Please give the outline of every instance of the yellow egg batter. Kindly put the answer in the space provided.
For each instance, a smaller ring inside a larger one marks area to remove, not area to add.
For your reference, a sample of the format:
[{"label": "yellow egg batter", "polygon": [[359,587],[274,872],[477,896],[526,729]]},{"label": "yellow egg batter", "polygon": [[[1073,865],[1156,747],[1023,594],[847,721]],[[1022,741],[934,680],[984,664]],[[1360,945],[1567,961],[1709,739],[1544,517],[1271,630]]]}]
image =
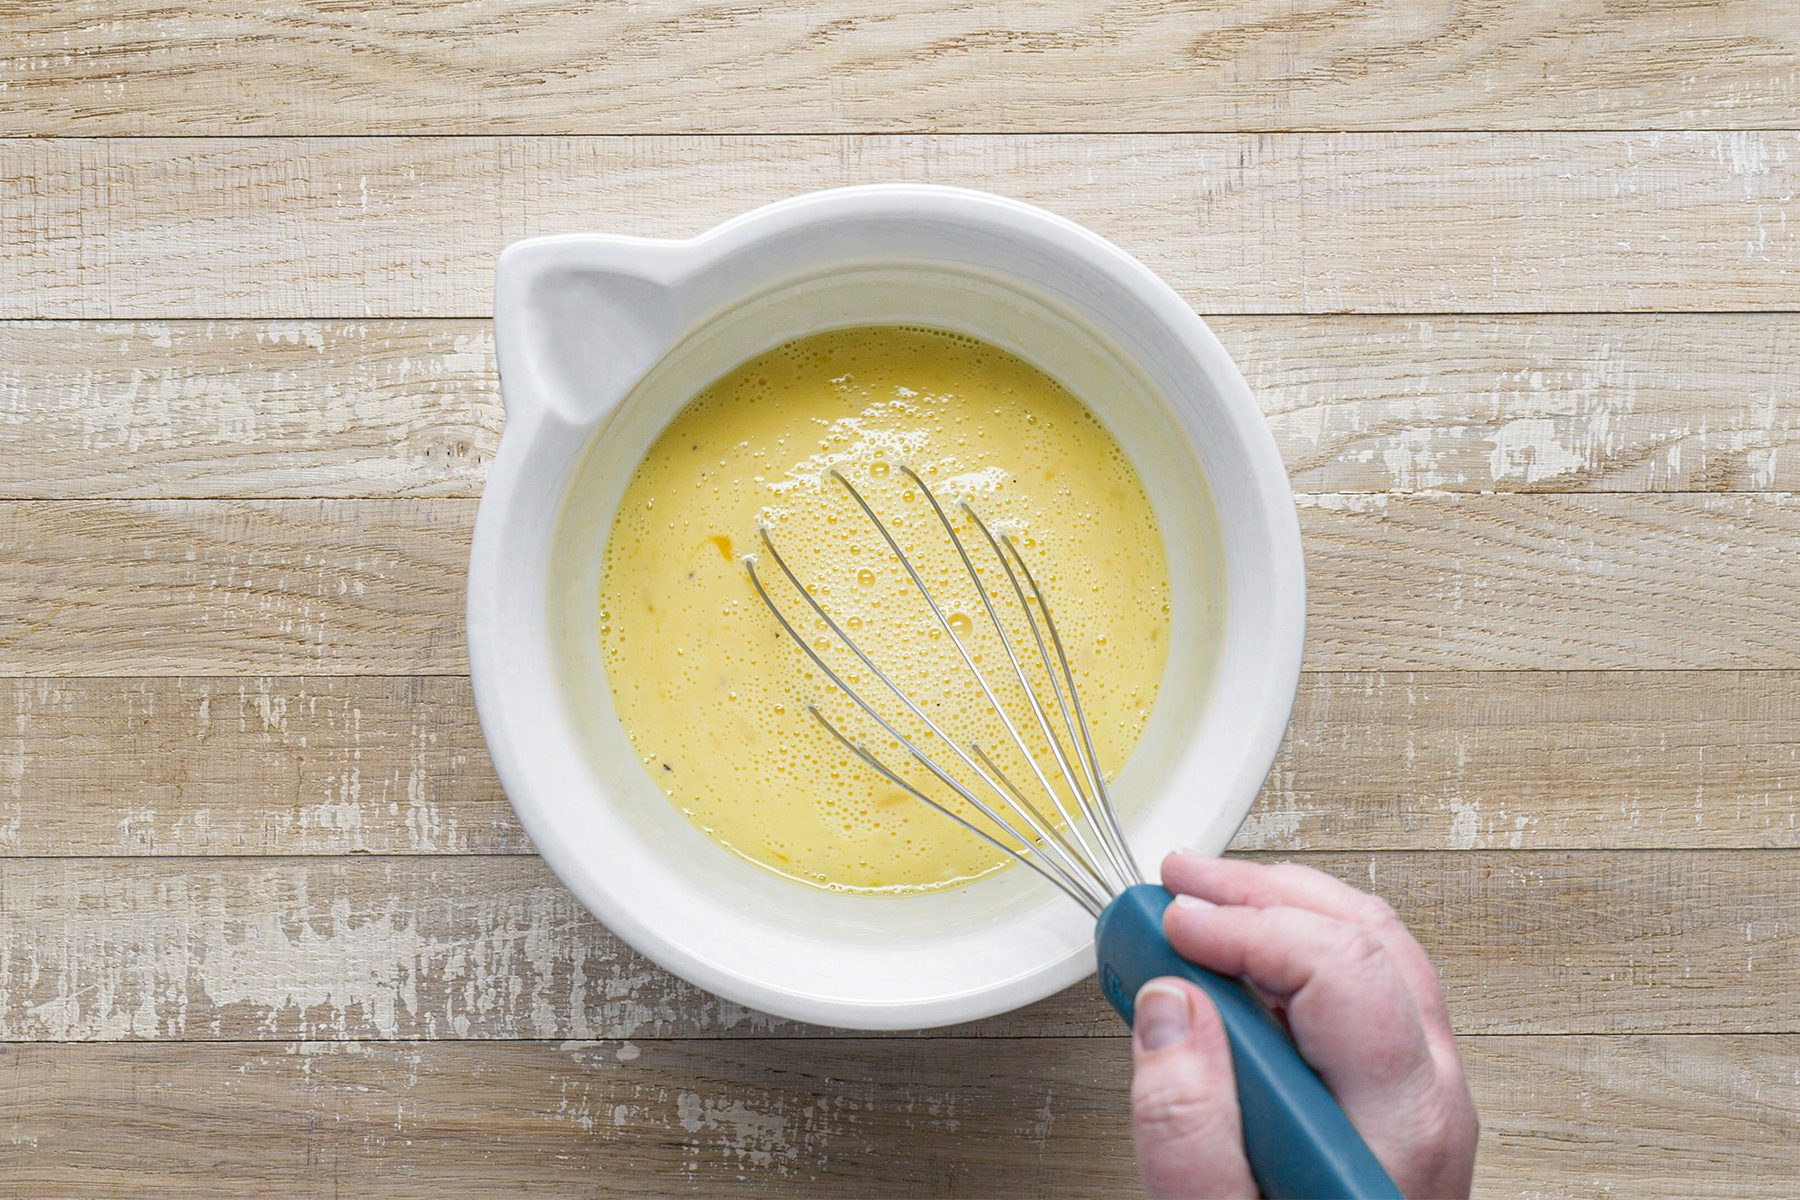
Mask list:
[{"label": "yellow egg batter", "polygon": [[[952,799],[830,684],[785,634],[756,595],[743,559],[752,553],[774,599],[828,660],[907,733],[950,765],[956,759],[841,649],[774,567],[758,536],[761,528],[833,617],[956,739],[980,744],[1018,785],[1032,778],[942,628],[866,517],[830,472],[841,471],[887,521],[1008,711],[1030,720],[1021,688],[948,536],[901,466],[917,471],[953,518],[1019,649],[1036,663],[1029,632],[990,548],[956,505],[966,499],[989,526],[1012,535],[1043,590],[1067,651],[1104,771],[1116,772],[1137,742],[1157,695],[1168,652],[1168,581],[1162,540],[1139,478],[1109,433],[1069,392],[1023,360],[963,335],[919,328],[863,327],[797,339],[743,364],[698,395],[661,434],[631,480],[611,530],[603,564],[599,639],[618,714],[647,771],[675,805],[712,838],[750,861],[809,885],[848,891],[916,891],[965,882],[1012,860],[856,761],[807,711],[809,704],[930,793]],[[1029,675],[1047,707],[1054,703],[1040,673]],[[1028,741],[1047,764],[1042,738],[1027,724]]]}]

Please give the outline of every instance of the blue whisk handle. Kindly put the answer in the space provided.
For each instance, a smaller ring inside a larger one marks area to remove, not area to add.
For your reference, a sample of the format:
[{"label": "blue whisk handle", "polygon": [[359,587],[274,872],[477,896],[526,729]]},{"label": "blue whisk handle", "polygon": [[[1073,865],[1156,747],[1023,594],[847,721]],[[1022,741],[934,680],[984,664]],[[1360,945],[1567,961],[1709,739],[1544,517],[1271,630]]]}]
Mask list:
[{"label": "blue whisk handle", "polygon": [[1243,1121],[1244,1142],[1251,1171],[1264,1195],[1274,1200],[1331,1197],[1400,1199],[1402,1195],[1334,1098],[1279,1025],[1242,983],[1201,968],[1177,955],[1163,934],[1162,917],[1173,896],[1160,885],[1142,884],[1123,891],[1100,915],[1096,934],[1099,978],[1103,993],[1129,1026],[1138,989],[1154,977],[1176,976],[1197,984],[1217,1006],[1229,1039]]}]

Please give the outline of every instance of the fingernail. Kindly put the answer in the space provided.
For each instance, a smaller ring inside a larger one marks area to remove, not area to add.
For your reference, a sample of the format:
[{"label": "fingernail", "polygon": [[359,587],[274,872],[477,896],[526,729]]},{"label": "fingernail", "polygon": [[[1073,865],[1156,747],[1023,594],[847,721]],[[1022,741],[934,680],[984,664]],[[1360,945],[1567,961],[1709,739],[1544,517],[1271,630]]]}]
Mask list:
[{"label": "fingernail", "polygon": [[1216,907],[1214,903],[1198,896],[1182,893],[1176,895],[1173,901],[1174,905],[1182,908],[1199,910],[1212,909]]},{"label": "fingernail", "polygon": [[1143,1049],[1152,1052],[1179,1045],[1188,1039],[1191,1022],[1188,997],[1185,992],[1165,981],[1153,980],[1144,985],[1137,994],[1134,1009],[1134,1025]]}]

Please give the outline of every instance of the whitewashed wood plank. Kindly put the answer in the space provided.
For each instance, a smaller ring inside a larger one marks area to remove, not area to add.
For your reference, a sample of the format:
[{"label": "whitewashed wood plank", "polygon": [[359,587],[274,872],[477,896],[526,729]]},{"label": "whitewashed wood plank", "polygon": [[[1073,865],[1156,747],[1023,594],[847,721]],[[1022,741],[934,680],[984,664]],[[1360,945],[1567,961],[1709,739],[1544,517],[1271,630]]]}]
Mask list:
[{"label": "whitewashed wood plank", "polygon": [[409,495],[478,496],[503,423],[488,322],[168,322],[0,322],[0,495],[16,498],[353,497]]},{"label": "whitewashed wood plank", "polygon": [[[1286,744],[1235,846],[1240,850],[1573,849],[1800,847],[1800,671],[1752,672],[1475,672],[1308,674],[1303,680]],[[529,851],[489,766],[467,680],[461,677],[261,677],[256,678],[15,680],[0,684],[0,856],[443,854]]]},{"label": "whitewashed wood plank", "polygon": [[1800,491],[1800,317],[1784,314],[1703,314],[1607,316],[1558,314],[1520,317],[1216,317],[1208,319],[1242,369],[1267,413],[1297,491]]},{"label": "whitewashed wood plank", "polygon": [[[779,1196],[1134,1195],[1139,1186],[1127,1120],[1129,1064],[1122,1038],[812,1041],[798,1054],[792,1042],[581,1042],[0,1046],[8,1086],[0,1092],[0,1165],[27,1195],[332,1197],[353,1193],[434,1200],[448,1194]],[[1471,1037],[1461,1047],[1484,1126],[1476,1173],[1476,1197],[1608,1195],[1732,1199],[1791,1196],[1800,1130],[1800,1038],[1764,1037]]]},{"label": "whitewashed wood plank", "polygon": [[1800,554],[1800,499],[1794,496],[1594,495],[1481,497],[1445,494],[1399,497],[1334,494],[1299,497],[1308,572],[1308,661],[1316,669],[1634,668],[1787,667],[1800,645]]},{"label": "whitewashed wood plank", "polygon": [[[1329,495],[1299,497],[1309,579],[1308,666],[1314,670],[1622,669],[1800,668],[1800,557],[1789,552],[1800,537],[1800,501],[1793,495]],[[466,668],[462,630],[463,584],[475,504],[467,500],[0,502],[0,675],[461,674]]]},{"label": "whitewashed wood plank", "polygon": [[1712,672],[1448,672],[1308,675],[1303,682],[1283,749],[1235,846],[1245,850],[1370,849],[1583,849],[1800,845],[1800,673],[1780,671]]},{"label": "whitewashed wood plank", "polygon": [[1792,14],[1774,0],[1731,0],[1691,9],[1633,0],[1602,5],[1388,2],[1246,0],[1230,5],[1172,5],[1150,0],[1063,0],[977,4],[959,0],[894,0],[878,9],[838,0],[771,6],[714,3],[582,4],[569,0],[406,6],[363,0],[346,3],[188,4],[178,12],[141,0],[77,0],[10,13],[0,72],[8,83],[7,132],[31,134],[641,132],[849,132],[910,129],[1047,130],[1367,128],[1732,127],[1790,124],[1797,100]]},{"label": "whitewashed wood plank", "polygon": [[320,673],[436,674],[466,671],[462,613],[474,501],[298,501],[16,502],[0,503],[0,613],[0,674],[206,674],[205,661],[226,672],[279,671],[298,663]]},{"label": "whitewashed wood plank", "polygon": [[[597,925],[534,856],[448,858],[9,860],[0,874],[0,1039],[29,1041],[434,1038],[580,1038],[805,1035],[808,1029],[720,1002],[648,965]],[[1791,883],[1800,851],[1321,853],[1295,856],[1390,899],[1440,967],[1456,1028],[1471,1033],[1800,1032],[1800,914]],[[979,1032],[1034,1036],[1111,1033],[1116,1022],[1090,982],[1021,1013],[981,1023]]]},{"label": "whitewashed wood plank", "polygon": [[515,820],[490,767],[466,676],[249,678],[114,678],[17,680],[0,683],[0,854],[25,856],[164,855],[420,854],[530,852],[530,842]]},{"label": "whitewashed wood plank", "polygon": [[[1739,313],[1618,316],[1426,317],[1213,317],[1211,323],[1243,369],[1271,421],[1297,491],[1800,491],[1800,340],[1794,315]],[[382,321],[0,322],[0,496],[33,499],[81,498],[478,496],[502,426],[489,325],[478,319]]]},{"label": "whitewashed wood plank", "polygon": [[1624,133],[774,137],[26,140],[0,143],[0,235],[14,251],[0,259],[0,317],[71,318],[480,316],[490,312],[494,259],[505,244],[528,235],[590,230],[685,237],[756,205],[816,188],[899,179],[990,188],[1084,222],[1144,260],[1204,312],[1796,310],[1800,299],[1800,133]]}]

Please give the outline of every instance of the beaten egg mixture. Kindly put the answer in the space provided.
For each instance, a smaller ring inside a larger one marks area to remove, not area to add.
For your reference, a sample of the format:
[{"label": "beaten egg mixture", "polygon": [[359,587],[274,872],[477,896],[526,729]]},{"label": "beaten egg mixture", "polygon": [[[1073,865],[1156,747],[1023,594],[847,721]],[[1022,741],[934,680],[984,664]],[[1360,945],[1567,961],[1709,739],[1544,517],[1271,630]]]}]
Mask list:
[{"label": "beaten egg mixture", "polygon": [[1022,789],[1036,782],[937,619],[833,469],[850,481],[892,528],[962,643],[1043,762],[1053,766],[1001,643],[941,523],[902,466],[919,473],[954,522],[1052,719],[1055,713],[1028,628],[992,549],[957,505],[965,500],[996,533],[1010,534],[1041,587],[1069,657],[1103,770],[1114,773],[1129,756],[1147,721],[1168,658],[1169,588],[1162,539],[1140,480],[1105,427],[1067,390],[1022,359],[960,334],[912,327],[859,327],[794,340],[741,365],[694,398],[662,432],[632,477],[612,527],[602,566],[599,639],[619,718],[646,770],[675,805],[708,836],[749,861],[808,885],[843,891],[922,891],[965,882],[1010,864],[1011,858],[911,796],[853,757],[807,710],[810,705],[916,785],[981,822],[834,687],[781,629],[757,595],[744,561],[750,555],[771,595],[822,656],[905,733],[973,784],[973,775],[839,645],[769,559],[761,530],[833,618],[953,737],[980,745]]}]

